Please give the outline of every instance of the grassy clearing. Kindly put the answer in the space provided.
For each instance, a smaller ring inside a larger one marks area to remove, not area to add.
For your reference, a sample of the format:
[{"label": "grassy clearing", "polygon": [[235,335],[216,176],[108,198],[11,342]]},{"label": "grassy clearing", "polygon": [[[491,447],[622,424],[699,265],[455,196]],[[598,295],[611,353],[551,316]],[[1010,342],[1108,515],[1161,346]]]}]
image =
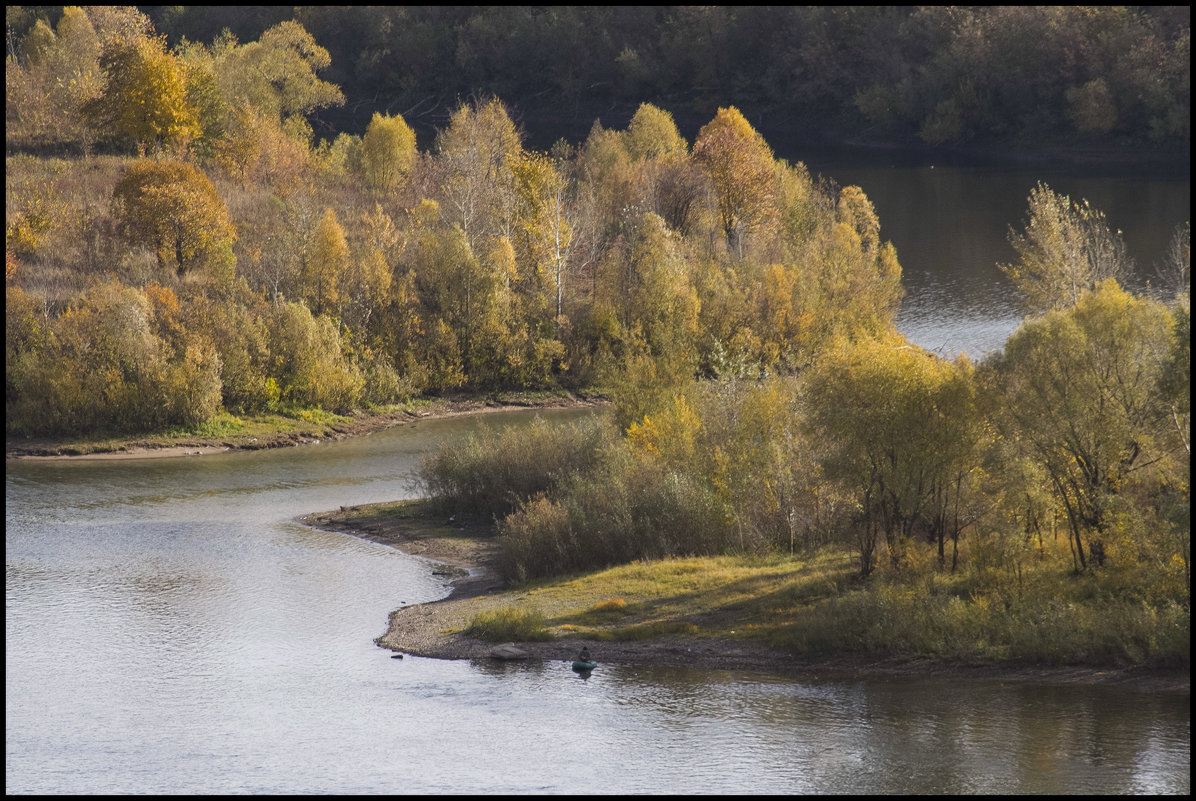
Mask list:
[{"label": "grassy clearing", "polygon": [[555,636],[577,636],[600,640],[640,640],[665,636],[744,637],[752,630],[746,622],[769,614],[770,600],[776,596],[826,598],[848,580],[854,566],[846,555],[826,552],[809,559],[722,556],[641,561],[559,581],[540,581],[503,594],[500,599],[487,599],[490,603],[537,609],[544,615],[544,627]]},{"label": "grassy clearing", "polygon": [[[939,569],[930,546],[913,543],[901,570],[884,569],[862,581],[854,554],[831,546],[803,555],[679,557],[638,561],[602,570],[531,582],[467,599],[460,627],[451,630],[495,642],[584,638],[602,642],[710,638],[757,643],[793,655],[874,660],[912,658],[984,664],[1186,667],[1190,662],[1190,611],[1172,600],[1178,589],[1144,595],[1141,588],[1159,585],[1124,567],[1076,574],[1059,565],[1067,544],[1047,542],[1020,557],[1013,570],[989,567],[974,553],[956,573]],[[393,531],[401,548],[418,539],[434,545],[431,551],[474,565],[486,564],[498,547],[492,522],[458,516],[449,521],[435,502],[427,499],[373,505],[342,511],[335,518],[385,541],[385,531]]]},{"label": "grassy clearing", "polygon": [[294,409],[286,412],[239,416],[224,412],[196,426],[171,429],[160,434],[129,441],[130,444],[147,444],[165,446],[185,443],[196,438],[226,440],[235,443],[255,440],[262,441],[291,436],[314,437],[325,437],[331,435],[330,427],[351,422],[353,418],[316,409]]},{"label": "grassy clearing", "polygon": [[[289,444],[295,439],[327,439],[339,434],[335,429],[360,424],[367,426],[371,417],[391,417],[405,414],[419,418],[433,416],[450,409],[450,404],[435,398],[414,398],[406,402],[376,406],[355,415],[336,414],[319,409],[291,407],[272,413],[237,415],[224,411],[198,425],[172,428],[163,431],[139,434],[101,431],[78,437],[59,437],[51,441],[35,438],[7,437],[9,447],[36,453],[59,453],[67,455],[83,455],[118,452],[135,448],[161,448],[184,445],[196,445],[201,441],[210,446],[228,444],[237,447],[263,447],[270,444]],[[558,401],[554,398],[525,398],[511,405],[547,405]]]},{"label": "grassy clearing", "polygon": [[[265,443],[293,437],[316,438],[328,437],[333,433],[331,427],[352,422],[354,418],[318,410],[302,409],[283,414],[279,413],[239,416],[224,411],[198,425],[172,428],[158,433],[137,435],[98,433],[76,438],[66,437],[60,438],[44,448],[68,455],[83,455],[116,452],[140,447],[157,448],[194,444],[201,439],[212,445],[223,443],[242,446],[257,442]],[[10,444],[20,444],[22,439],[10,439]]]},{"label": "grassy clearing", "polygon": [[[1062,575],[1057,567],[1030,565],[1005,579],[978,571],[943,572],[913,568],[859,581],[850,553],[828,548],[809,557],[750,557],[726,556],[643,561],[555,581],[538,582],[480,601],[483,608],[474,622],[481,627],[501,607],[510,617],[520,610],[534,610],[533,637],[581,637],[602,641],[630,641],[669,637],[721,638],[754,641],[785,653],[813,656],[938,659],[983,664],[1008,662],[1024,664],[1181,667],[1189,663],[1190,613],[1183,605],[1135,598],[1112,570],[1099,575]],[[518,627],[511,626],[503,639],[518,640]]]}]

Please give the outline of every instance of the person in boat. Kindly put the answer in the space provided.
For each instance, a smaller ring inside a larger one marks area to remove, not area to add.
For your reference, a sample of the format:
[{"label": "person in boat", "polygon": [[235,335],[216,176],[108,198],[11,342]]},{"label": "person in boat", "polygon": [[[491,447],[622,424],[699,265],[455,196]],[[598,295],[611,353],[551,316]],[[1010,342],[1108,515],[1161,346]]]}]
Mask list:
[{"label": "person in boat", "polygon": [[588,662],[592,661],[590,653],[587,647],[583,646],[577,658],[577,661],[582,662]]}]

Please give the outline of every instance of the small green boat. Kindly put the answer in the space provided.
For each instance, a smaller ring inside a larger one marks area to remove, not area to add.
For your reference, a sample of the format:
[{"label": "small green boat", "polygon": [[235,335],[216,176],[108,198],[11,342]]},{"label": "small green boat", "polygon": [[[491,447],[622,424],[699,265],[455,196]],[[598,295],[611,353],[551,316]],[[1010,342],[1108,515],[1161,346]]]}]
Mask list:
[{"label": "small green boat", "polygon": [[596,668],[598,663],[595,661],[585,661],[577,660],[572,663],[572,670],[579,672],[588,672]]}]

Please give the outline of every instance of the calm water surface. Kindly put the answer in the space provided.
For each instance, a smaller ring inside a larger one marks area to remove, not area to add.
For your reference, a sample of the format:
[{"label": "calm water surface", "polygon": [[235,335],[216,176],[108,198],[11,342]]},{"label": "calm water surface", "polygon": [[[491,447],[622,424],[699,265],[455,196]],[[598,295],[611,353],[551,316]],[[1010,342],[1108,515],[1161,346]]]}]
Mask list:
[{"label": "calm water surface", "polygon": [[527,423],[529,412],[425,422],[351,441],[266,452],[131,461],[7,462],[6,467],[6,793],[1187,793],[1190,786],[1190,715],[1188,694],[1142,693],[1098,687],[1038,687],[987,681],[904,680],[869,682],[819,677],[602,666],[584,681],[564,662],[521,664],[392,658],[372,643],[399,605],[442,597],[448,589],[422,559],[351,537],[314,530],[294,521],[299,514],[414,495],[411,471],[434,444],[479,426]]}]

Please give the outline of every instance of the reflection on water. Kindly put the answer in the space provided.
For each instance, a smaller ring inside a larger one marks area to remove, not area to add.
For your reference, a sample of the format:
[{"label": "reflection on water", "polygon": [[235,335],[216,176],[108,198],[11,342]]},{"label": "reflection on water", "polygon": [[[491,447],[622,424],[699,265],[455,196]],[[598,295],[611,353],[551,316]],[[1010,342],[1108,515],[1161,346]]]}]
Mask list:
[{"label": "reflection on water", "polygon": [[533,413],[426,422],[353,441],[259,453],[121,462],[8,463],[6,473],[6,790],[11,793],[745,793],[1187,792],[1189,784],[1189,697],[1084,688],[1043,688],[948,680],[861,682],[826,677],[601,666],[582,680],[568,662],[447,662],[409,657],[400,661],[373,645],[393,608],[442,596],[448,589],[423,560],[363,540],[304,527],[294,517],[344,504],[389,500],[411,492],[410,472],[433,444],[481,426],[529,422]]}]

